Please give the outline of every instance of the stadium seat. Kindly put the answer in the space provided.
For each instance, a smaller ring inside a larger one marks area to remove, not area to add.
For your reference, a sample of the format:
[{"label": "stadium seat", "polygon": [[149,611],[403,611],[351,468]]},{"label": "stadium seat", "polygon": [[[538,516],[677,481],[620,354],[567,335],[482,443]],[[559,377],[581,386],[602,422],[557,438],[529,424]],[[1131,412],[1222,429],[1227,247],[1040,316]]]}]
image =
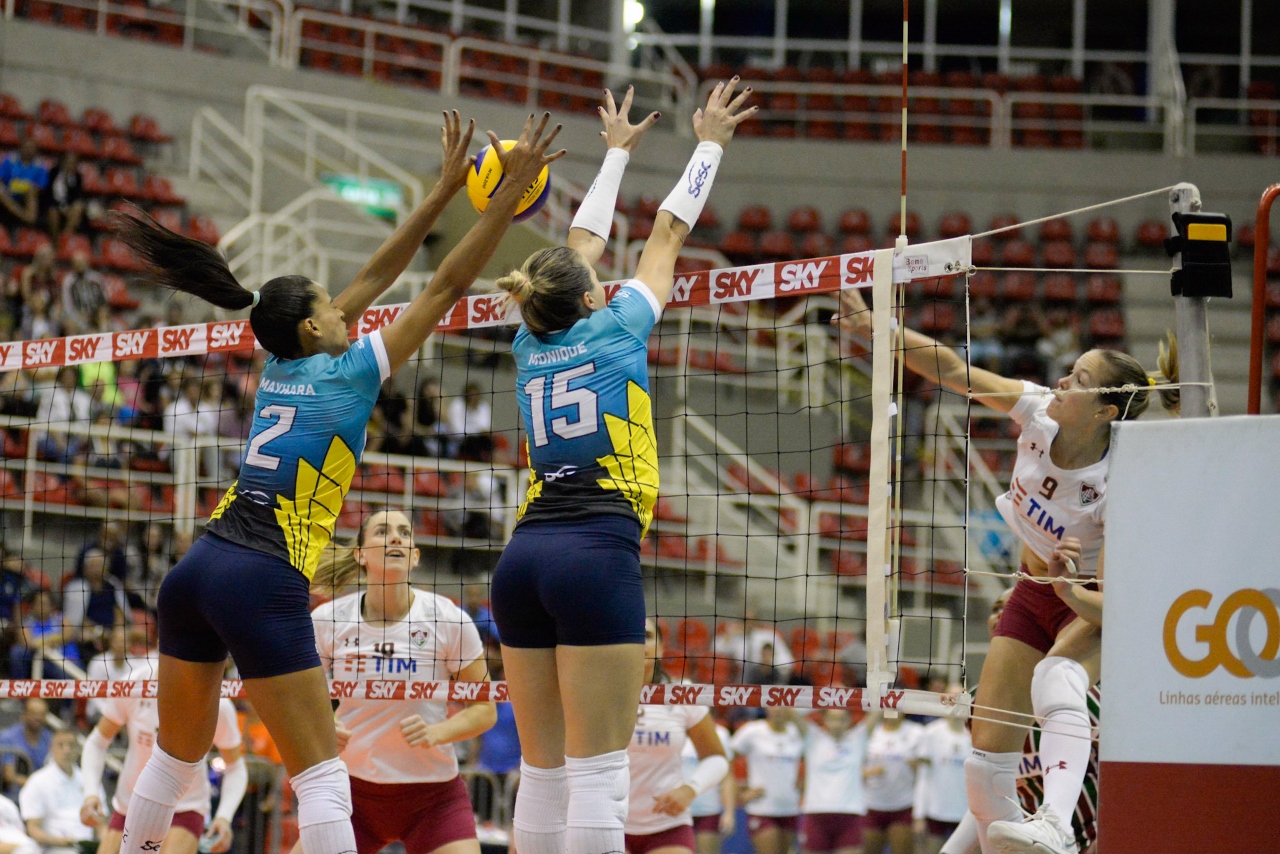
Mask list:
[{"label": "stadium seat", "polygon": [[85,128],[75,127],[69,129],[64,140],[65,149],[86,158],[96,158],[99,152],[97,144],[90,133]]},{"label": "stadium seat", "polygon": [[651,219],[656,217],[661,205],[661,200],[651,195],[646,194],[638,197],[634,207],[634,213],[638,216],[644,216]]},{"label": "stadium seat", "polygon": [[143,164],[143,158],[136,153],[127,139],[119,136],[105,138],[103,144],[101,157],[107,161],[135,166]]},{"label": "stadium seat", "polygon": [[725,236],[720,242],[718,250],[736,264],[746,263],[754,259],[757,250],[755,234],[745,231],[735,231]]},{"label": "stadium seat", "polygon": [[14,255],[14,248],[7,230],[0,224],[0,255]]},{"label": "stadium seat", "polygon": [[13,245],[13,254],[19,257],[28,258],[33,256],[40,248],[52,245],[52,241],[44,232],[29,228],[22,228],[17,231]]},{"label": "stadium seat", "polygon": [[989,226],[989,230],[1009,229],[993,236],[998,240],[1004,241],[1019,238],[1022,232],[1022,228],[1018,225],[1019,221],[1018,217],[1012,214],[1000,214],[993,217]]},{"label": "stadium seat", "polygon": [[1116,340],[1124,338],[1126,330],[1123,312],[1116,309],[1106,309],[1093,312],[1090,318],[1089,325],[1090,335],[1096,340]]},{"label": "stadium seat", "polygon": [[1073,303],[1077,301],[1077,283],[1071,274],[1060,273],[1046,276],[1042,283],[1043,293],[1043,298],[1046,302]]},{"label": "stadium seat", "polygon": [[130,293],[124,280],[118,275],[107,273],[102,275],[103,287],[108,306],[117,311],[131,311],[141,306],[141,301]]},{"label": "stadium seat", "polygon": [[928,300],[950,300],[954,299],[956,287],[957,277],[953,276],[943,276],[918,281],[918,291],[921,298]]},{"label": "stadium seat", "polygon": [[987,267],[995,265],[996,260],[996,247],[992,240],[987,238],[980,238],[973,241],[972,246],[972,253],[971,260],[975,266]]},{"label": "stadium seat", "polygon": [[768,231],[772,226],[772,215],[768,208],[761,205],[751,205],[744,208],[739,215],[738,228],[745,231],[760,232]]},{"label": "stadium seat", "polygon": [[869,236],[862,234],[848,234],[841,239],[840,246],[840,252],[843,254],[853,254],[866,252],[876,249],[875,243]]},{"label": "stadium seat", "polygon": [[939,238],[946,239],[963,236],[971,233],[972,227],[968,215],[962,212],[951,212],[943,215],[939,223],[938,232]]},{"label": "stadium seat", "polygon": [[42,123],[34,125],[29,129],[29,135],[35,142],[41,152],[57,154],[65,150],[60,131],[51,125]]},{"label": "stadium seat", "polygon": [[144,179],[142,187],[142,194],[158,204],[167,205],[184,205],[186,200],[175,192],[169,179],[162,176],[149,174]]},{"label": "stadium seat", "polygon": [[646,240],[651,236],[654,224],[654,220],[646,217],[636,217],[629,222],[628,229],[628,240]]},{"label": "stadium seat", "polygon": [[865,553],[844,549],[831,551],[832,559],[832,569],[836,574],[846,576],[866,576],[866,557]]},{"label": "stadium seat", "polygon": [[47,99],[40,102],[37,108],[36,117],[36,122],[63,127],[71,127],[77,124],[65,105],[61,102],[53,99]]},{"label": "stadium seat", "polygon": [[1044,244],[1042,251],[1042,266],[1049,268],[1073,268],[1076,264],[1076,252],[1071,243],[1065,240],[1055,240]]},{"label": "stadium seat", "polygon": [[1036,295],[1036,279],[1034,274],[1027,272],[1014,272],[1004,274],[1001,284],[1001,297],[1008,302],[1028,302],[1034,300]]},{"label": "stadium seat", "polygon": [[1119,252],[1114,244],[1104,243],[1091,243],[1086,250],[1084,260],[1085,266],[1091,269],[1117,269],[1120,265]]},{"label": "stadium seat", "polygon": [[1092,305],[1110,305],[1119,303],[1122,298],[1122,286],[1118,277],[1108,274],[1095,273],[1090,275],[1087,282],[1085,296],[1086,301]]},{"label": "stadium seat", "polygon": [[1163,252],[1164,241],[1169,235],[1169,227],[1163,221],[1149,220],[1141,223],[1138,227],[1135,237],[1135,243],[1143,249]]},{"label": "stadium seat", "polygon": [[721,222],[719,217],[713,206],[707,204],[703,209],[697,221],[696,226],[702,228],[713,230],[720,228]]},{"label": "stadium seat", "polygon": [[1072,227],[1070,221],[1064,218],[1055,218],[1043,222],[1039,228],[1039,237],[1041,242],[1062,241],[1070,242],[1074,239]]},{"label": "stadium seat", "polygon": [[[921,221],[919,215],[912,211],[908,211],[906,217],[906,227],[905,232],[910,241],[915,242],[919,239],[922,233]],[[890,218],[888,226],[888,233],[895,236],[902,233],[900,214],[896,211]]]},{"label": "stadium seat", "polygon": [[864,443],[846,443],[837,444],[833,449],[833,468],[837,471],[846,471],[855,473],[864,474],[870,470],[870,447]]},{"label": "stadium seat", "polygon": [[872,224],[869,214],[863,209],[850,209],[844,211],[839,218],[838,229],[841,234],[862,235],[869,235],[872,231]]},{"label": "stadium seat", "polygon": [[90,107],[85,110],[82,116],[81,126],[86,129],[101,136],[110,136],[119,135],[123,132],[115,124],[111,114],[102,108]]},{"label": "stadium seat", "polygon": [[0,120],[0,148],[17,148],[21,142],[21,136],[18,131],[17,126],[13,121],[6,119]]},{"label": "stadium seat", "polygon": [[187,235],[192,238],[215,246],[220,238],[220,234],[212,219],[202,215],[193,215],[190,219],[187,229]]},{"label": "stadium seat", "polygon": [[998,281],[994,273],[987,271],[980,271],[971,276],[968,281],[968,285],[970,297],[974,299],[980,298],[995,299],[998,294]]},{"label": "stadium seat", "polygon": [[948,303],[930,303],[922,307],[917,323],[921,331],[933,335],[944,335],[953,331],[956,327],[957,315],[956,305]]},{"label": "stadium seat", "polygon": [[811,206],[802,206],[792,210],[788,217],[788,227],[792,232],[803,233],[816,232],[821,231],[821,218],[817,209]]},{"label": "stadium seat", "polygon": [[773,231],[762,234],[759,245],[759,253],[767,260],[777,261],[795,258],[795,242],[790,233],[783,231]]},{"label": "stadium seat", "polygon": [[133,169],[122,167],[111,167],[107,169],[104,181],[104,189],[107,194],[119,196],[128,199],[141,199],[142,193],[137,183]]},{"label": "stadium seat", "polygon": [[159,144],[171,142],[173,137],[162,132],[155,118],[145,114],[136,114],[130,119],[129,130],[129,135],[133,138],[140,141]]},{"label": "stadium seat", "polygon": [[16,97],[9,93],[0,93],[0,118],[13,120],[24,121],[31,119],[31,115],[23,110],[20,102]]},{"label": "stadium seat", "polygon": [[801,244],[799,252],[802,257],[807,258],[827,257],[833,255],[835,251],[835,242],[830,236],[820,232],[814,232],[806,236]]},{"label": "stadium seat", "polygon": [[88,237],[81,234],[64,234],[59,237],[57,244],[57,260],[64,262],[70,261],[77,254],[92,255],[92,247]]},{"label": "stadium seat", "polygon": [[1035,251],[1031,244],[1021,239],[1014,239],[1009,241],[1000,249],[1000,265],[1007,267],[1032,267],[1035,262]]},{"label": "stadium seat", "polygon": [[1119,226],[1116,220],[1112,218],[1096,218],[1089,223],[1087,231],[1087,237],[1092,242],[1119,244],[1120,240]]}]

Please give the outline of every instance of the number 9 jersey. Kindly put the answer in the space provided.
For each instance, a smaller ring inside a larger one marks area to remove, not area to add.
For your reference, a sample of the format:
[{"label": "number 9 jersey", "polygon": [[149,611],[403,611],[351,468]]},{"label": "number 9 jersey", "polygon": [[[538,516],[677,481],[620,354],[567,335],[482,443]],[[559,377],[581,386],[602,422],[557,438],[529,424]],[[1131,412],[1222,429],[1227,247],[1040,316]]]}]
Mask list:
[{"label": "number 9 jersey", "polygon": [[210,517],[208,531],[231,542],[284,559],[310,579],[332,534],[365,444],[367,425],[383,381],[390,376],[389,359],[379,331],[355,341],[345,354],[337,358],[324,354],[286,361],[269,355],[255,397],[253,424],[239,475]]},{"label": "number 9 jersey", "polygon": [[647,337],[663,311],[648,286],[636,279],[623,285],[606,306],[565,330],[540,337],[521,326],[512,345],[517,367],[517,396],[528,443],[531,479],[525,502],[518,509],[518,524],[537,520],[554,521],[590,520],[602,513],[637,518],[644,534],[651,520],[659,486],[657,447],[654,432],[647,363]]}]

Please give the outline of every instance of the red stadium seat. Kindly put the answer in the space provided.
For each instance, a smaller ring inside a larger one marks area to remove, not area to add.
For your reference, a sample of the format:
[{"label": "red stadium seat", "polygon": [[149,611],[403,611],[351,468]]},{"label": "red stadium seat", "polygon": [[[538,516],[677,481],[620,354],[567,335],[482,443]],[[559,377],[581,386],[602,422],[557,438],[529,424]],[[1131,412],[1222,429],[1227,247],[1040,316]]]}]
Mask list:
[{"label": "red stadium seat", "polygon": [[0,121],[0,147],[7,148],[17,148],[21,142],[21,137],[14,122],[10,120],[5,119]]},{"label": "red stadium seat", "polygon": [[651,236],[654,223],[653,219],[645,217],[636,217],[631,220],[628,227],[628,240],[646,240]]},{"label": "red stadium seat", "polygon": [[97,164],[91,163],[80,163],[79,168],[84,192],[88,195],[105,195],[108,191]]},{"label": "red stadium seat", "polygon": [[102,108],[90,107],[85,110],[82,116],[81,124],[85,129],[103,136],[110,136],[119,135],[123,132],[115,125],[112,115]]},{"label": "red stadium seat", "polygon": [[821,231],[821,218],[817,209],[811,206],[804,206],[791,210],[788,219],[788,228],[794,232],[804,233]]},{"label": "red stadium seat", "polygon": [[0,93],[0,116],[7,119],[23,121],[31,119],[31,115],[22,109],[20,101],[14,96],[8,93]]},{"label": "red stadium seat", "polygon": [[969,278],[968,285],[970,297],[974,299],[980,298],[995,299],[998,294],[998,281],[994,273],[987,271],[979,271]]},{"label": "red stadium seat", "polygon": [[820,232],[816,232],[806,235],[800,247],[800,255],[805,258],[827,257],[834,254],[835,248],[834,240],[829,236]]},{"label": "red stadium seat", "polygon": [[1044,244],[1042,252],[1042,263],[1045,268],[1073,268],[1076,264],[1076,251],[1070,242],[1063,240],[1056,240]]},{"label": "red stadium seat", "polygon": [[720,227],[721,222],[713,206],[707,204],[703,209],[696,224],[698,228],[715,229]]},{"label": "red stadium seat", "polygon": [[952,300],[955,294],[956,284],[956,277],[949,276],[920,280],[918,284],[919,295],[924,299],[931,300]]},{"label": "red stadium seat", "polygon": [[102,276],[104,292],[108,306],[117,311],[127,311],[137,309],[141,304],[140,300],[130,294],[126,284],[120,276],[108,273]]},{"label": "red stadium seat", "polygon": [[19,257],[32,257],[37,251],[43,247],[52,245],[52,241],[44,232],[29,228],[22,228],[17,232],[14,242],[14,254]]},{"label": "red stadium seat", "polygon": [[102,157],[109,161],[131,165],[141,165],[143,160],[133,149],[128,140],[123,137],[118,136],[106,138],[103,144]]},{"label": "red stadium seat", "polygon": [[747,231],[761,232],[769,230],[772,226],[772,217],[769,209],[761,205],[750,205],[742,210],[739,215],[738,228]]},{"label": "red stadium seat", "polygon": [[64,234],[59,237],[57,248],[57,257],[59,261],[70,261],[76,254],[92,255],[92,247],[88,237],[81,234]]},{"label": "red stadium seat", "polygon": [[1092,305],[1107,305],[1120,303],[1122,296],[1122,284],[1117,276],[1106,274],[1096,273],[1089,276],[1086,286],[1085,298]]},{"label": "red stadium seat", "polygon": [[41,152],[60,153],[65,149],[59,130],[48,124],[36,124],[31,127],[29,133],[30,137],[35,140],[37,146]]},{"label": "red stadium seat", "polygon": [[1096,218],[1089,223],[1087,231],[1088,239],[1092,242],[1119,244],[1120,240],[1119,224],[1112,218]]},{"label": "red stadium seat", "polygon": [[1006,243],[1000,252],[1000,262],[1002,266],[1011,267],[1032,267],[1035,262],[1035,251],[1029,242],[1014,238]]},{"label": "red stadium seat", "polygon": [[841,234],[864,235],[870,234],[872,230],[872,223],[869,215],[865,210],[857,209],[850,209],[843,212],[839,218],[838,229]]},{"label": "red stadium seat", "polygon": [[181,205],[186,204],[186,199],[180,196],[175,192],[169,179],[158,175],[150,174],[145,177],[142,188],[142,194],[158,204]]},{"label": "red stadium seat", "polygon": [[760,254],[768,260],[783,260],[795,257],[795,241],[789,233],[784,231],[772,231],[762,235],[759,245]]},{"label": "red stadium seat", "polygon": [[972,229],[968,215],[962,212],[952,212],[944,215],[940,221],[938,230],[940,239],[947,239],[970,234]]},{"label": "red stadium seat", "polygon": [[1064,302],[1073,303],[1077,301],[1077,283],[1071,274],[1060,273],[1046,276],[1043,282],[1043,299],[1048,302]]},{"label": "red stadium seat", "polygon": [[870,449],[868,444],[842,443],[833,447],[833,468],[838,471],[847,471],[857,473],[867,473],[870,469]]},{"label": "red stadium seat", "polygon": [[120,196],[129,199],[141,198],[142,194],[141,190],[138,186],[133,170],[125,167],[109,167],[105,176],[105,189],[108,194]]},{"label": "red stadium seat", "polygon": [[949,303],[929,303],[921,309],[918,322],[919,327],[924,333],[936,335],[949,333],[956,328],[957,314],[956,306]]},{"label": "red stadium seat", "polygon": [[1253,250],[1255,243],[1255,225],[1245,223],[1234,229],[1237,244],[1240,249]]},{"label": "red stadium seat", "polygon": [[68,130],[64,142],[65,149],[86,158],[96,158],[98,154],[98,147],[91,134],[83,128],[76,127]]},{"label": "red stadium seat", "polygon": [[1036,279],[1034,274],[1027,272],[1015,272],[1004,274],[1001,291],[1003,300],[1011,302],[1027,302],[1035,299],[1036,293]]},{"label": "red stadium seat", "polygon": [[1116,309],[1105,309],[1092,313],[1089,324],[1090,335],[1096,340],[1113,340],[1125,338],[1125,325],[1123,312]]},{"label": "red stadium seat", "polygon": [[41,123],[65,127],[75,126],[77,122],[72,118],[65,104],[53,99],[46,99],[39,104],[36,115],[36,120]]},{"label": "red stadium seat", "polygon": [[129,135],[137,140],[152,143],[167,143],[172,141],[172,137],[162,132],[155,118],[145,114],[136,114],[130,119]]},{"label": "red stadium seat", "polygon": [[876,248],[875,243],[869,236],[862,234],[848,234],[841,239],[840,246],[840,252],[843,254],[852,254],[868,252]]},{"label": "red stadium seat", "polygon": [[95,262],[95,266],[103,266],[124,271],[136,271],[142,269],[142,265],[133,255],[127,244],[117,238],[109,237],[103,241],[98,259]]},{"label": "red stadium seat", "polygon": [[8,256],[14,254],[14,248],[7,230],[0,224],[0,255]]},{"label": "red stadium seat", "polygon": [[651,218],[655,218],[659,210],[662,201],[653,196],[645,194],[639,197],[635,203],[634,214]]},{"label": "red stadium seat", "polygon": [[987,238],[980,238],[973,241],[972,246],[972,261],[975,266],[989,267],[994,265],[996,261],[996,250],[994,242]]},{"label": "red stadium seat", "polygon": [[1149,220],[1141,223],[1136,231],[1136,244],[1145,249],[1163,251],[1164,240],[1169,237],[1169,227],[1162,221]]},{"label": "red stadium seat", "polygon": [[[912,211],[908,211],[906,217],[906,227],[905,232],[908,237],[913,243],[919,238],[922,232],[921,221],[919,215]],[[889,221],[888,232],[891,235],[897,235],[902,232],[900,214],[896,212],[891,217]]]},{"label": "red stadium seat", "polygon": [[1056,218],[1045,221],[1040,225],[1039,234],[1041,242],[1060,241],[1070,241],[1074,239],[1071,222],[1064,218]]},{"label": "red stadium seat", "polygon": [[744,231],[735,231],[725,236],[720,242],[719,250],[735,263],[743,263],[754,259],[757,251],[756,238],[752,233]]},{"label": "red stadium seat", "polygon": [[391,466],[372,464],[364,464],[358,470],[352,484],[352,488],[370,492],[383,492],[391,495],[402,496],[405,491],[405,478],[402,470]]},{"label": "red stadium seat", "polygon": [[1084,260],[1085,266],[1091,269],[1117,269],[1120,265],[1119,252],[1114,244],[1104,243],[1092,243],[1087,247]]},{"label": "red stadium seat", "polygon": [[192,238],[215,246],[220,238],[220,233],[212,219],[203,215],[193,215],[188,224],[187,235]]},{"label": "red stadium seat", "polygon": [[1001,214],[993,217],[988,230],[1007,229],[994,236],[997,240],[1010,240],[1020,237],[1022,232],[1022,227],[1018,226],[1019,220],[1015,215],[1009,214]]}]

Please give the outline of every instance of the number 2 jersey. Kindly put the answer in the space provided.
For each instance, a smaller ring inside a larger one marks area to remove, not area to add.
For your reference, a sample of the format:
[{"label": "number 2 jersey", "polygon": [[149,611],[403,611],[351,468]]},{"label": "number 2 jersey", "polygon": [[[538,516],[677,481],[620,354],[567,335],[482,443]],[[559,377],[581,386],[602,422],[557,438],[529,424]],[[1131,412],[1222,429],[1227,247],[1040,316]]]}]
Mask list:
[{"label": "number 2 jersey", "polygon": [[1105,455],[1099,462],[1079,469],[1061,470],[1052,461],[1050,449],[1059,429],[1058,424],[1046,415],[1046,409],[1052,399],[1049,388],[1025,382],[1023,394],[1010,412],[1010,417],[1022,427],[1010,490],[995,500],[997,509],[1022,542],[1046,562],[1056,545],[1067,535],[1081,540],[1081,557],[1078,574],[1088,577],[1095,576],[1104,536],[1105,492],[1109,461]]},{"label": "number 2 jersey", "polygon": [[648,378],[647,337],[663,311],[649,288],[637,279],[624,284],[606,306],[565,330],[539,338],[522,325],[512,345],[517,367],[517,397],[528,442],[531,478],[525,501],[518,510],[518,524],[536,520],[559,521],[589,520],[603,513],[629,516],[638,520],[644,532],[650,524],[659,486],[658,462]]},{"label": "number 2 jersey", "polygon": [[331,536],[365,444],[366,428],[382,382],[390,376],[390,365],[380,331],[355,341],[340,358],[322,354],[287,361],[269,355],[256,395],[252,428],[239,475],[210,517],[208,531],[230,541],[283,559],[310,579]]}]

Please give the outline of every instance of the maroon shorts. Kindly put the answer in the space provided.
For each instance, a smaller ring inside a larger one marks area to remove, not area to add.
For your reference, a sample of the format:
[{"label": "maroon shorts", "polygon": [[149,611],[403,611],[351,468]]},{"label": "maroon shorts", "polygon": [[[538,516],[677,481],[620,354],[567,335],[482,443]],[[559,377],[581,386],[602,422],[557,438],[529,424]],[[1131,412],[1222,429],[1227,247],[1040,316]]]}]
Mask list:
[{"label": "maroon shorts", "polygon": [[927,818],[926,821],[928,835],[949,839],[958,827],[959,822],[950,822]]},{"label": "maroon shorts", "polygon": [[625,834],[625,848],[628,854],[647,854],[651,851],[668,847],[678,847],[686,849],[692,852],[696,850],[695,845],[693,827],[689,825],[681,825],[673,828],[649,834]]},{"label": "maroon shorts", "polygon": [[[1009,637],[1027,644],[1043,654],[1048,653],[1060,631],[1077,617],[1076,613],[1058,596],[1051,585],[1019,579],[999,618],[993,636]],[[1098,590],[1096,584],[1090,582],[1085,589]],[[1027,571],[1024,564],[1022,570]]]},{"label": "maroon shorts", "polygon": [[817,854],[861,847],[863,819],[860,815],[848,813],[810,813],[803,816],[800,835],[800,848],[802,852]]},{"label": "maroon shorts", "polygon": [[796,833],[799,817],[795,815],[787,816],[774,816],[752,815],[748,814],[748,831],[753,834],[771,827],[775,827],[785,832]]},{"label": "maroon shorts", "polygon": [[[204,816],[199,812],[193,811],[175,812],[171,821],[171,828],[178,827],[185,829],[198,838],[203,834],[205,827]],[[126,814],[118,811],[112,814],[109,823],[109,829],[123,832],[126,818]]]},{"label": "maroon shorts", "polygon": [[890,811],[869,810],[864,818],[864,829],[882,832],[887,832],[891,826],[904,824],[910,826],[913,820],[911,806],[900,810]]},{"label": "maroon shorts", "polygon": [[393,841],[402,841],[408,854],[427,854],[451,842],[477,838],[475,818],[465,783],[460,775],[449,781],[434,783],[377,784],[355,777],[350,778],[353,805],[352,822],[359,854],[374,854]]},{"label": "maroon shorts", "polygon": [[700,833],[719,833],[722,813],[710,815],[693,817],[693,830],[695,834]]}]

